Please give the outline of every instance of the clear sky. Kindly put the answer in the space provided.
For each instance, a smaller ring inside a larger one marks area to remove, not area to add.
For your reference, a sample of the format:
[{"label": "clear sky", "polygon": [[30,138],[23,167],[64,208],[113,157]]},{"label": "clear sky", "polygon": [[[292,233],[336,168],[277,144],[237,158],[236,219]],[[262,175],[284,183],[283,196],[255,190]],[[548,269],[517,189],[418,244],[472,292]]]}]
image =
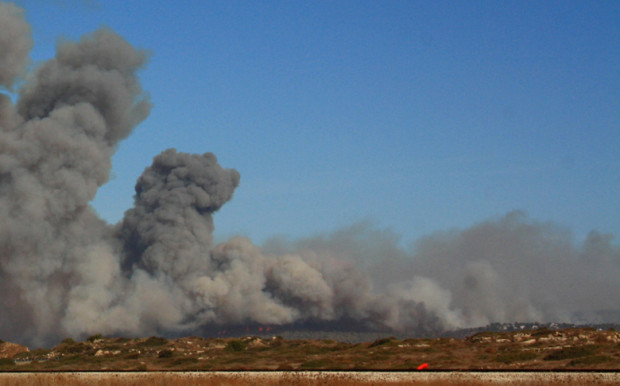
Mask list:
[{"label": "clear sky", "polygon": [[140,73],[144,89],[149,92],[154,105],[152,113],[117,150],[111,182],[101,188],[93,204],[102,217],[115,224],[132,204],[135,181],[156,154],[170,147],[189,153],[214,152],[223,166],[238,169],[242,179],[233,199],[214,217],[218,238],[242,233],[259,243],[276,234],[295,238],[333,230],[365,220],[398,233],[407,243],[434,231],[465,227],[519,208],[536,220],[553,221],[572,230],[579,241],[592,229],[620,235],[620,1],[161,1],[93,0],[19,1],[33,27],[33,62],[53,57],[57,39],[75,39],[101,26],[109,26],[133,44],[152,51],[151,63]]}]

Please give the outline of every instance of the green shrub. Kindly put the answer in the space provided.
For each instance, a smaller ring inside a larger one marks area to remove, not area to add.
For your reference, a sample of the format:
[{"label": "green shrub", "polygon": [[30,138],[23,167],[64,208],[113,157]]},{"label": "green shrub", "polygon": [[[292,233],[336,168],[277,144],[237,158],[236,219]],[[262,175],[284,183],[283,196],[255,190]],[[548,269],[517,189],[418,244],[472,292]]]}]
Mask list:
[{"label": "green shrub", "polygon": [[546,327],[543,327],[536,330],[532,330],[534,331],[531,333],[532,338],[533,337],[547,336],[549,335],[553,333],[553,332]]},{"label": "green shrub", "polygon": [[67,356],[62,356],[59,360],[61,363],[66,364],[73,364],[77,362],[82,362],[83,360],[83,356],[81,355],[69,355]]},{"label": "green shrub", "polygon": [[160,346],[165,344],[168,343],[168,340],[164,338],[154,336],[149,338],[145,341],[140,343],[139,346],[143,347],[147,347]]},{"label": "green shrub", "polygon": [[269,343],[270,347],[279,347],[283,346],[284,342],[284,339],[280,337],[276,337],[276,339],[272,339]]},{"label": "green shrub", "polygon": [[39,358],[47,356],[47,354],[49,354],[51,350],[43,348],[38,348],[34,350],[32,350],[28,353],[30,354],[29,356],[33,358]]},{"label": "green shrub", "polygon": [[515,362],[520,362],[527,361],[535,359],[538,355],[533,352],[515,352],[511,353],[504,353],[497,355],[494,359],[495,362],[499,362],[503,363],[508,364]]},{"label": "green shrub", "polygon": [[225,348],[226,350],[231,351],[238,352],[245,351],[246,347],[247,347],[246,343],[240,340],[236,339],[228,342]]},{"label": "green shrub", "polygon": [[603,363],[611,361],[613,361],[613,358],[603,355],[594,355],[592,356],[588,356],[572,360],[569,364],[570,366],[585,365],[591,365]]},{"label": "green shrub", "polygon": [[395,337],[390,337],[388,338],[381,338],[376,340],[372,343],[369,346],[369,348],[375,347],[387,344],[388,343],[390,343],[397,340],[396,339]]},{"label": "green shrub", "polygon": [[123,357],[123,358],[128,359],[137,359],[139,357],[139,353],[136,351],[132,352],[130,352]]},{"label": "green shrub", "polygon": [[93,342],[96,340],[104,339],[102,338],[104,337],[100,334],[96,334],[87,338],[87,341],[92,343]]},{"label": "green shrub", "polygon": [[587,356],[594,354],[594,349],[589,347],[585,347],[581,346],[582,347],[567,347],[551,353],[544,357],[543,359],[547,361],[554,360],[560,360],[569,359]]},{"label": "green shrub", "polygon": [[299,367],[302,369],[312,369],[327,368],[331,363],[332,362],[327,359],[319,359],[315,360],[310,360],[304,363]]},{"label": "green shrub", "polygon": [[332,347],[319,346],[311,345],[306,346],[303,351],[306,355],[312,355],[323,354],[328,353],[334,351]]},{"label": "green shrub", "polygon": [[90,348],[89,346],[83,343],[75,343],[71,345],[68,344],[60,350],[58,350],[64,353],[82,353],[85,351],[89,350]]},{"label": "green shrub", "polygon": [[173,356],[173,351],[171,350],[167,350],[167,349],[165,350],[161,350],[158,354],[158,358],[169,358]]},{"label": "green shrub", "polygon": [[72,345],[76,344],[76,341],[73,339],[69,337],[70,338],[66,338],[61,341],[62,344]]},{"label": "green shrub", "polygon": [[172,363],[174,365],[186,365],[198,363],[199,361],[197,358],[193,357],[183,357],[175,359]]},{"label": "green shrub", "polygon": [[10,358],[0,358],[0,367],[11,366],[15,364],[14,360]]}]

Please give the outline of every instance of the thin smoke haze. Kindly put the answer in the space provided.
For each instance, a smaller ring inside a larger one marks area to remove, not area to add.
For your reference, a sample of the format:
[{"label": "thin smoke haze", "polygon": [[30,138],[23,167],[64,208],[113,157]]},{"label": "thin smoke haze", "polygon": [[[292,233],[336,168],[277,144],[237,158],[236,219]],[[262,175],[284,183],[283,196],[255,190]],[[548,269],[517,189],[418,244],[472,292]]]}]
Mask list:
[{"label": "thin smoke haze", "polygon": [[360,223],[331,234],[295,241],[273,239],[261,248],[242,236],[217,244],[213,241],[213,214],[232,198],[241,176],[236,170],[222,167],[212,153],[188,154],[169,149],[156,156],[137,181],[134,205],[118,224],[106,224],[88,204],[110,176],[111,158],[120,142],[149,115],[151,104],[136,75],[146,64],[148,55],[109,29],[100,29],[76,42],[64,41],[57,46],[56,56],[27,73],[32,45],[31,30],[20,7],[0,2],[0,86],[11,93],[19,79],[16,104],[7,94],[0,93],[0,338],[33,345],[51,344],[66,336],[80,338],[91,334],[143,336],[202,332],[211,326],[254,323],[303,327],[304,323],[344,324],[419,334],[506,321],[569,321],[574,311],[614,309],[620,304],[620,249],[612,243],[614,236],[592,232],[583,244],[576,247],[569,232],[555,224],[535,222],[517,210],[462,230],[438,232],[418,240],[409,251],[402,248],[396,235]]}]

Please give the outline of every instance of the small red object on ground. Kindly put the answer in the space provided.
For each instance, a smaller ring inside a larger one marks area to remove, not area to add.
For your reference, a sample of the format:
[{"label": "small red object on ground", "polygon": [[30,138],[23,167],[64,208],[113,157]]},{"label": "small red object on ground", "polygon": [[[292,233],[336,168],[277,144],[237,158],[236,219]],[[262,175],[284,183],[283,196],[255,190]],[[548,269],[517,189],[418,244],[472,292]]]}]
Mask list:
[{"label": "small red object on ground", "polygon": [[422,364],[416,368],[418,369],[416,370],[423,370],[428,369],[428,363],[424,363]]}]

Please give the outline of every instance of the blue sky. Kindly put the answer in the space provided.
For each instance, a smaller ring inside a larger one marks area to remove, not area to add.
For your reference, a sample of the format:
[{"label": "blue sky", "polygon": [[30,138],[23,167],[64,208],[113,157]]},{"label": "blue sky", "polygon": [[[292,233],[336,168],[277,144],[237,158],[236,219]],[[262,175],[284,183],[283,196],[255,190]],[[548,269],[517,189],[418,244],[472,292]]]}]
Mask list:
[{"label": "blue sky", "polygon": [[98,193],[93,205],[108,222],[117,222],[131,205],[135,181],[156,155],[168,147],[191,153],[214,152],[223,166],[235,168],[241,173],[241,183],[232,201],[215,215],[216,235],[222,238],[241,233],[260,243],[274,235],[301,237],[334,230],[368,219],[381,228],[391,228],[407,243],[436,230],[463,228],[519,208],[535,220],[552,221],[570,229],[579,241],[592,229],[620,235],[620,2],[578,1],[215,1],[33,1],[15,1],[26,10],[36,44],[31,56],[35,62],[53,56],[57,39],[73,39],[106,25],[135,45],[152,52],[150,63],[140,74],[154,105],[151,115],[123,142],[114,158],[113,178]]}]

